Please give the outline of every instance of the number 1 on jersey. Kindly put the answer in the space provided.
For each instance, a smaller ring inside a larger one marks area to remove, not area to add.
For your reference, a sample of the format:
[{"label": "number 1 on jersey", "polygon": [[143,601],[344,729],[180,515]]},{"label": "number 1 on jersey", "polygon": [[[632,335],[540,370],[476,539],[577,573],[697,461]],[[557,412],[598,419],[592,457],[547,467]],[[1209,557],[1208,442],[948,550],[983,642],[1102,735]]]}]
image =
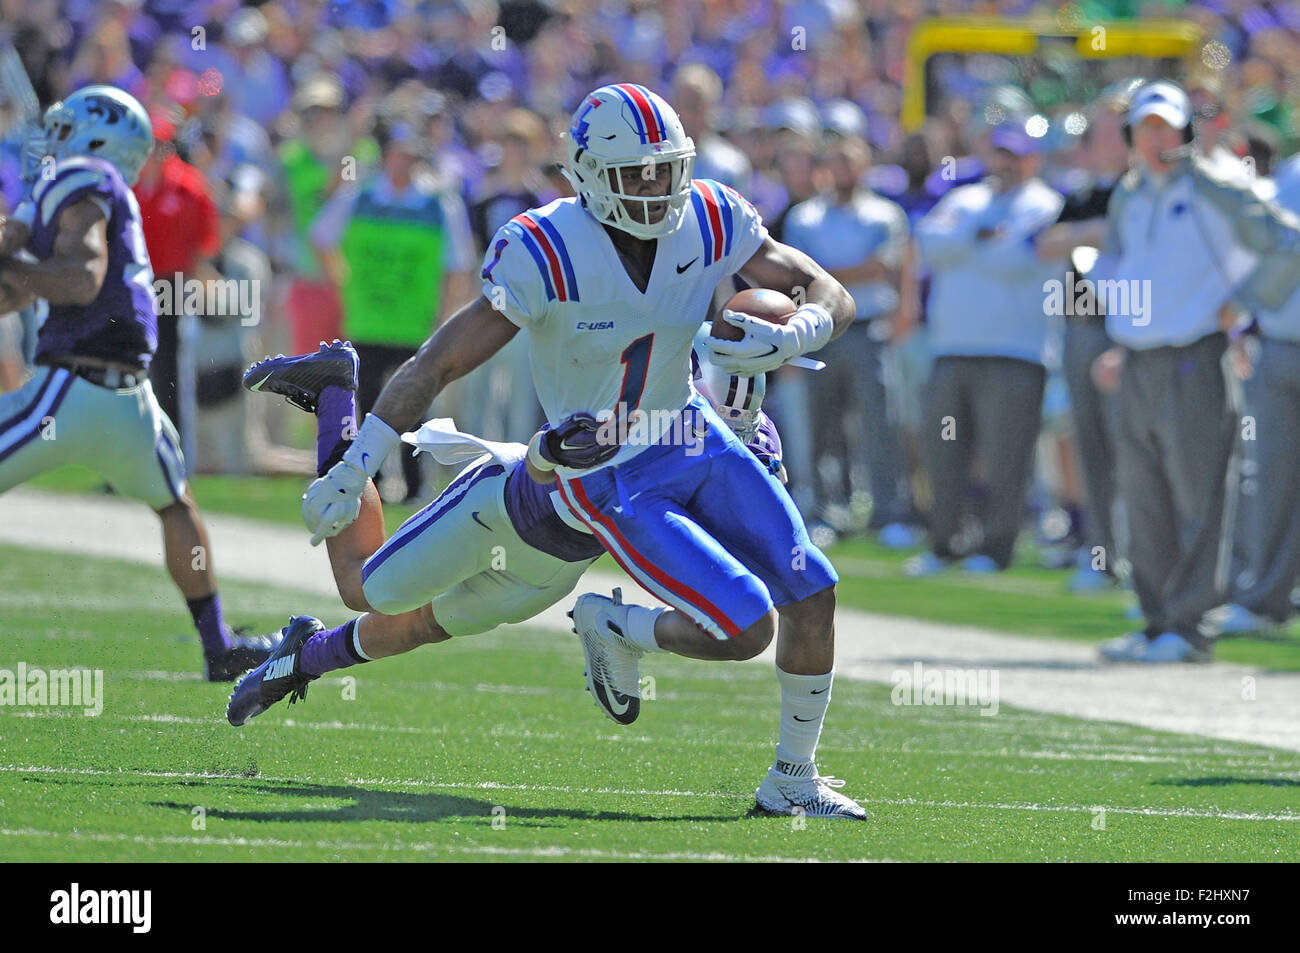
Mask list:
[{"label": "number 1 on jersey", "polygon": [[652,347],[654,334],[648,334],[634,341],[623,352],[619,361],[626,367],[619,398],[619,404],[626,407],[627,414],[636,409],[643,395]]}]

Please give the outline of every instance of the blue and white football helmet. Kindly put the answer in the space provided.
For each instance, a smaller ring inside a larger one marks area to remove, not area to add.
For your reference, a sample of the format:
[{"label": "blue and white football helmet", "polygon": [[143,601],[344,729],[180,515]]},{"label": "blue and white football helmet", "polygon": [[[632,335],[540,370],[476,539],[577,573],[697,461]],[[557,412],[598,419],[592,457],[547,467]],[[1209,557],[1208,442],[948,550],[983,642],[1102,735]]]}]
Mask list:
[{"label": "blue and white football helmet", "polygon": [[[625,83],[602,86],[586,96],[572,117],[565,139],[565,176],[596,219],[642,239],[651,239],[670,234],[680,226],[690,194],[695,150],[693,141],[687,136],[677,114],[665,100],[641,85]],[[638,174],[666,162],[672,170],[667,196],[635,196],[623,191],[620,169],[636,169]],[[658,216],[650,207],[665,203],[665,211]]]},{"label": "blue and white football helmet", "polygon": [[42,153],[58,159],[92,155],[107,160],[118,170],[129,185],[134,185],[154,143],[152,123],[146,110],[133,96],[115,87],[104,85],[91,85],[78,90],[50,107],[45,113],[40,145]]}]

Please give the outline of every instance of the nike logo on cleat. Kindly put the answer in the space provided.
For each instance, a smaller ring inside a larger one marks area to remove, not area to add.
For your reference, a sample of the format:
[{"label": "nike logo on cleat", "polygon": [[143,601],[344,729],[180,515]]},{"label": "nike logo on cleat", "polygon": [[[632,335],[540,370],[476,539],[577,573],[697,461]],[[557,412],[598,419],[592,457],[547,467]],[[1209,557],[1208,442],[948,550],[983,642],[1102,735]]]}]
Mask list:
[{"label": "nike logo on cleat", "polygon": [[293,673],[294,663],[294,658],[291,656],[285,656],[275,660],[270,666],[269,664],[265,677],[268,681],[288,676]]}]

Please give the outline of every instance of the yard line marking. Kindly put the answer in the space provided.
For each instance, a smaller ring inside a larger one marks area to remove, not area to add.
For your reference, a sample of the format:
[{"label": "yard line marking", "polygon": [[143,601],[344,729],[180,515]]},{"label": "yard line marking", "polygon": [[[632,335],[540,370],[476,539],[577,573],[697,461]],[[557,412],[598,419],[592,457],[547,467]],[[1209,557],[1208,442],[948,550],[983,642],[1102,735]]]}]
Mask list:
[{"label": "yard line marking", "polygon": [[330,780],[318,779],[305,781],[301,778],[277,777],[261,775],[249,776],[235,770],[228,772],[192,772],[133,770],[115,770],[32,765],[0,765],[0,773],[58,774],[130,778],[136,777],[168,779],[231,780],[254,780],[280,784],[295,784],[377,786],[381,785],[418,788],[464,790],[473,789],[530,791],[544,793],[588,793],[637,796],[673,796],[707,798],[749,798],[733,793],[672,790],[595,788],[527,785],[493,782],[478,782],[468,783],[399,779],[344,777]]},{"label": "yard line marking", "polygon": [[[731,800],[749,800],[747,794],[644,789],[590,788],[565,785],[536,785],[488,781],[478,782],[447,782],[377,778],[308,779],[262,776],[246,777],[238,773],[186,772],[167,772],[132,770],[115,770],[38,766],[0,765],[0,772],[20,773],[220,780],[253,780],[280,784],[381,786],[455,790],[488,790],[592,795],[682,797]],[[1050,805],[1027,803],[981,802],[903,798],[876,798],[858,797],[859,803],[895,806],[929,807],[947,809],[993,810],[1061,813],[1092,813],[1101,806],[1109,813],[1156,817],[1283,822],[1300,822],[1300,814],[1225,812],[1172,808],[1126,807],[1107,805]]]},{"label": "yard line marking", "polygon": [[1194,809],[1172,809],[1116,807],[1104,804],[1090,805],[1050,805],[921,800],[912,798],[892,799],[885,798],[871,799],[858,798],[860,803],[867,803],[902,806],[918,806],[960,809],[986,809],[1016,811],[1034,811],[1068,813],[1094,813],[1100,806],[1108,813],[1158,817],[1283,822],[1300,822],[1300,814],[1263,814],[1259,813],[1203,811]]},{"label": "yard line marking", "polygon": [[[474,855],[520,856],[555,859],[568,857],[619,860],[669,860],[737,862],[818,863],[817,858],[765,855],[685,852],[616,851],[593,848],[548,847],[516,848],[493,846],[446,845],[430,842],[386,843],[359,843],[327,840],[299,841],[274,838],[217,837],[209,835],[190,837],[171,835],[132,835],[120,833],[65,832],[26,828],[16,829],[0,828],[0,836],[19,837],[44,837],[105,842],[245,847],[304,848],[345,851],[399,852],[404,851]],[[847,862],[892,862],[887,859],[857,858]]]},{"label": "yard line marking", "polygon": [[198,672],[183,672],[160,670],[128,670],[120,673],[124,677],[140,680],[153,680],[175,682],[199,682],[204,680]]},{"label": "yard line marking", "polygon": [[[1157,754],[1145,754],[1121,748],[1114,751],[1064,750],[970,749],[936,749],[890,745],[837,745],[832,736],[821,745],[823,752],[870,751],[887,755],[892,753],[941,757],[985,758],[994,757],[1039,760],[1150,764],[1182,764],[1216,757],[1213,767],[1250,769],[1266,771],[1261,777],[1300,778],[1300,764],[1293,770],[1262,767],[1258,760],[1239,758],[1236,752],[1215,753],[1206,749],[1175,749]],[[338,721],[303,721],[287,718],[273,724],[315,731],[347,731],[446,736],[479,730],[468,726],[429,725],[425,726],[355,723]],[[620,732],[594,735],[591,740],[616,743],[666,744],[716,747],[770,749],[770,742],[754,742],[716,737],[696,738],[680,735],[669,738],[652,735]],[[218,717],[185,716],[169,713],[138,715],[101,715],[100,720],[187,725],[207,727],[223,724]],[[488,731],[492,737],[547,741],[568,740],[573,736],[563,732],[546,732],[497,726]],[[33,718],[64,718],[81,717],[79,712],[60,709],[33,709],[12,712],[10,717]],[[1088,745],[1081,747],[1095,748],[1104,746]]]},{"label": "yard line marking", "polygon": [[[332,730],[425,735],[451,735],[479,733],[480,729],[470,726],[414,726],[360,723],[303,721],[288,718],[273,723],[284,727],[323,731]],[[664,737],[624,732],[596,734],[587,740],[620,743],[657,743],[679,745],[718,746],[771,749],[771,742],[756,742],[713,737],[706,738]],[[226,724],[219,716],[204,717],[177,715],[169,712],[137,715],[102,715],[99,720],[170,724],[212,727]],[[571,733],[538,731],[498,726],[486,730],[489,736],[494,737],[549,741],[565,741],[573,739]],[[51,709],[30,709],[10,713],[10,717],[31,718],[62,718],[85,717],[77,710]],[[829,744],[824,746],[824,750],[849,750]]]}]

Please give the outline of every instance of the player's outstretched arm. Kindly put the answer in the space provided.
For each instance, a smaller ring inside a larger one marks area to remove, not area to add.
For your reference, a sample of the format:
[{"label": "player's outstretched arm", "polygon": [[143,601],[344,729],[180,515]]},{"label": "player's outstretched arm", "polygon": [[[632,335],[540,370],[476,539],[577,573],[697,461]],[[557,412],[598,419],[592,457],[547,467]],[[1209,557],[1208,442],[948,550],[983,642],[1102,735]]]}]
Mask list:
[{"label": "player's outstretched arm", "polygon": [[391,377],[342,459],[320,478],[312,483],[303,497],[302,516],[312,535],[312,545],[334,536],[357,519],[361,508],[361,496],[369,480],[377,473],[385,459],[400,442],[400,432],[416,429],[436,396],[448,384],[475,369],[503,347],[519,329],[482,297],[458,310]]},{"label": "player's outstretched arm", "polygon": [[51,257],[39,262],[28,262],[10,258],[0,261],[0,282],[57,305],[87,305],[96,298],[104,280],[108,262],[106,231],[107,217],[102,207],[89,197],[72,203],[61,214]]}]

